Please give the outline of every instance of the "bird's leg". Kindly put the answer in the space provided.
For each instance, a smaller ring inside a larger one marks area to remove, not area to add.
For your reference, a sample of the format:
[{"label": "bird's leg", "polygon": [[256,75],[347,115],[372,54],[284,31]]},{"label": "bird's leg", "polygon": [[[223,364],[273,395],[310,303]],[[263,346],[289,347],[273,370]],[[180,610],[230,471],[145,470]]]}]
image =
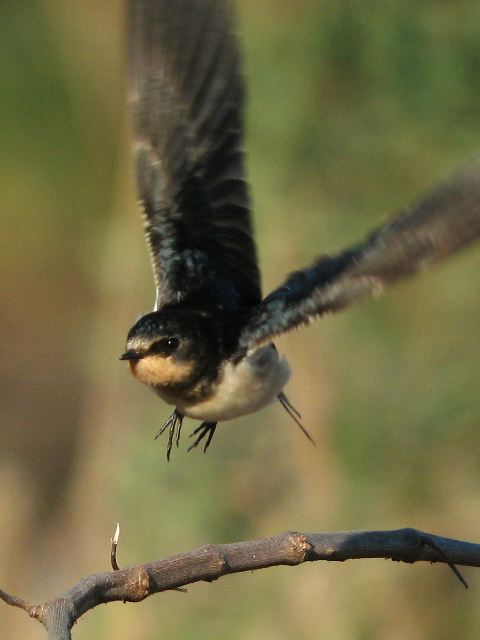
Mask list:
[{"label": "bird's leg", "polygon": [[203,422],[189,435],[192,437],[198,434],[198,437],[188,449],[188,451],[194,448],[208,435],[204,447],[204,453],[208,449],[214,434],[217,426],[217,422]]},{"label": "bird's leg", "polygon": [[169,433],[167,447],[167,460],[169,461],[174,438],[178,448],[179,443],[183,419],[184,417],[176,408],[167,420],[156,435],[155,439],[162,435],[167,428],[169,429]]},{"label": "bird's leg", "polygon": [[283,407],[290,416],[299,427],[307,438],[308,438],[313,445],[316,446],[315,442],[310,434],[300,421],[301,415],[293,406],[285,394],[282,391],[277,397]]}]

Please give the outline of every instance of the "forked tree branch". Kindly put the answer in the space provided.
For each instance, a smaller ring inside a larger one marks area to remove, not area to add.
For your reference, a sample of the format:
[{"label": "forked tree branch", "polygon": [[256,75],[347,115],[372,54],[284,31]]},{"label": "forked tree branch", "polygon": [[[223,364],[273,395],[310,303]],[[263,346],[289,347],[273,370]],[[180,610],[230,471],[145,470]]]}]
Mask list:
[{"label": "forked tree branch", "polygon": [[[200,581],[213,581],[225,575],[280,565],[297,565],[311,560],[341,561],[363,558],[383,558],[412,563],[418,561],[440,562],[448,564],[466,587],[465,582],[455,565],[480,566],[480,545],[437,536],[409,528],[390,531],[356,531],[321,533],[301,533],[289,531],[267,539],[219,545],[208,545],[192,551],[149,563],[89,576],[81,580],[72,589],[56,598],[39,605],[29,604],[0,590],[0,598],[8,604],[22,608],[31,616],[43,624],[47,631],[49,640],[70,640],[72,627],[78,618],[97,605],[113,601],[135,602],[140,601],[155,593],[174,589]],[[112,554],[116,563],[116,539],[112,544]]]}]

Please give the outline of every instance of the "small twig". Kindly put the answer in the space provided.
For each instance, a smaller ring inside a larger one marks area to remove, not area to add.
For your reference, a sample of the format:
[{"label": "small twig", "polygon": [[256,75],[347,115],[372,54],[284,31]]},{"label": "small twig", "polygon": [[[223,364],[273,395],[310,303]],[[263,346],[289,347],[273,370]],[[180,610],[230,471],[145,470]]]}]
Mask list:
[{"label": "small twig", "polygon": [[426,536],[423,541],[425,545],[429,546],[438,552],[443,558],[445,562],[453,572],[458,579],[465,588],[465,589],[469,589],[469,585],[458,568],[449,558],[442,548],[438,544],[435,540],[428,536]]},{"label": "small twig", "polygon": [[111,538],[111,550],[110,555],[112,570],[116,571],[120,570],[117,562],[117,549],[119,538],[120,532],[120,528],[119,523],[116,523],[116,526],[113,538]]},{"label": "small twig", "polygon": [[0,589],[0,599],[4,601],[6,604],[23,609],[25,611],[30,614],[30,613],[35,607],[31,604],[26,602],[20,598],[11,595],[4,591]]},{"label": "small twig", "polygon": [[7,604],[11,606],[17,607],[25,611],[30,617],[44,623],[44,609],[43,605],[34,605],[25,601],[22,599],[15,596],[11,595],[4,591],[0,589],[0,599],[4,601]]}]

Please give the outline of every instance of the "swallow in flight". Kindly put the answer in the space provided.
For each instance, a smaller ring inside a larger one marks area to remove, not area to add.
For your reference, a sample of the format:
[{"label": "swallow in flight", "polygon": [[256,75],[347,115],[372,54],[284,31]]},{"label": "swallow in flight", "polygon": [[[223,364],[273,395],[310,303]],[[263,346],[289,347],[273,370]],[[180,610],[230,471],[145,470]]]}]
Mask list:
[{"label": "swallow in flight", "polygon": [[300,417],[283,392],[291,372],[285,359],[279,356],[272,339],[321,315],[342,309],[369,294],[377,294],[393,282],[422,270],[477,240],[480,234],[480,161],[475,161],[369,235],[363,242],[338,254],[317,258],[311,265],[288,276],[285,282],[263,299],[250,213],[250,201],[243,156],[243,129],[244,87],[234,26],[232,1],[222,0],[129,0],[129,101],[133,114],[134,150],[139,197],[156,285],[155,309],[139,319],[129,331],[123,356],[135,377],[152,389],[175,409],[158,434],[169,430],[167,457],[179,439],[184,415],[201,422],[194,431],[192,449],[203,440],[206,451],[218,423],[251,413],[278,399],[300,427]]}]

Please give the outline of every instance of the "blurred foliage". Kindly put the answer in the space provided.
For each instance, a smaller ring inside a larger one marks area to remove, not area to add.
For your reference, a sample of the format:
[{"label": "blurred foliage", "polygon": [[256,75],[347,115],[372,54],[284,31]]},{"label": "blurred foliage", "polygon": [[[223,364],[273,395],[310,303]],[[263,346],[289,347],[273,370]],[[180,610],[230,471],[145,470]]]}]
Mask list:
[{"label": "blurred foliage", "polygon": [[[2,119],[0,194],[4,228],[0,259],[2,351],[0,427],[0,523],[0,585],[32,601],[58,594],[84,575],[109,568],[109,540],[117,519],[122,524],[119,563],[141,562],[211,543],[267,536],[286,529],[319,530],[413,526],[464,539],[479,540],[480,472],[479,249],[469,251],[421,278],[401,285],[385,296],[279,340],[295,371],[288,392],[320,446],[314,450],[277,406],[221,427],[206,457],[199,450],[186,454],[185,443],[167,466],[163,443],[151,439],[169,410],[131,378],[117,360],[127,330],[138,313],[148,310],[153,292],[130,171],[123,57],[122,2],[24,0],[0,6],[0,111]],[[359,239],[374,225],[477,152],[480,145],[480,7],[464,0],[454,3],[406,0],[390,2],[245,0],[238,7],[249,97],[247,149],[265,290],[280,282],[286,271],[307,263],[316,254],[335,251]],[[217,584],[192,586],[187,594],[163,594],[138,605],[101,607],[79,622],[74,638],[177,638],[289,638],[374,639],[478,637],[479,572],[464,570],[472,588],[466,594],[445,567],[366,561],[279,569],[227,578]],[[43,639],[43,631],[17,611],[0,608],[0,637]]]}]

